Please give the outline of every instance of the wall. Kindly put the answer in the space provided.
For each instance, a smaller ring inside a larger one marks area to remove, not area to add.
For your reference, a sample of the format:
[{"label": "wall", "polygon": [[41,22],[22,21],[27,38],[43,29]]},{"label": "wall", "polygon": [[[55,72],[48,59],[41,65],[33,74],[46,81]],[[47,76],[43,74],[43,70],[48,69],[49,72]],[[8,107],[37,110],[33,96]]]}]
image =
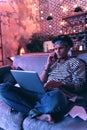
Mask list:
[{"label": "wall", "polygon": [[[17,55],[17,50],[19,45],[20,39],[26,39],[28,40],[31,35],[35,32],[39,32],[40,31],[39,18],[39,11],[38,9],[40,8],[37,8],[39,3],[38,2],[37,0],[0,0],[0,15],[1,21],[0,19],[1,26],[2,42],[3,46],[4,60],[4,64],[7,64],[8,62],[7,57],[10,57],[15,55],[16,53]],[[22,41],[22,45],[23,43],[25,41]]]},{"label": "wall", "polygon": [[[1,24],[2,40],[3,46],[4,60],[4,64],[7,64],[8,62],[7,57],[13,56],[18,53],[17,52],[20,43],[23,47],[28,41],[29,43],[29,39],[33,33],[41,32],[41,33],[49,35],[55,35],[62,34],[61,30],[63,25],[62,20],[63,17],[71,15],[75,13],[74,10],[76,6],[82,6],[80,7],[84,10],[82,11],[87,11],[87,1],[85,0],[0,0],[0,12]],[[50,20],[46,20],[49,15],[53,17],[54,18]]]},{"label": "wall", "polygon": [[[68,16],[75,14],[77,13],[75,11],[74,13],[75,7],[80,6],[82,8],[83,12],[87,11],[87,1],[85,0],[39,0],[40,2],[40,17],[41,31],[43,31],[43,33],[51,34],[55,35],[62,34],[62,27],[64,23],[62,22],[62,18]],[[49,15],[53,17],[53,19],[51,20],[47,20],[47,18]]]}]

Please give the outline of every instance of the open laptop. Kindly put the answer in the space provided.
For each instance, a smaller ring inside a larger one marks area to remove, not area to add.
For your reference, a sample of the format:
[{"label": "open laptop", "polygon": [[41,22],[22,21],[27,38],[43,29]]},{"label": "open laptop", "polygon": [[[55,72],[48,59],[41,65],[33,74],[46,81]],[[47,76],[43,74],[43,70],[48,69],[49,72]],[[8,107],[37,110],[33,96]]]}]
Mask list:
[{"label": "open laptop", "polygon": [[15,70],[11,70],[11,72],[17,82],[20,86],[21,87],[27,90],[41,93],[45,93],[45,88],[44,90],[43,84],[40,79],[38,73],[34,71],[29,71]]}]

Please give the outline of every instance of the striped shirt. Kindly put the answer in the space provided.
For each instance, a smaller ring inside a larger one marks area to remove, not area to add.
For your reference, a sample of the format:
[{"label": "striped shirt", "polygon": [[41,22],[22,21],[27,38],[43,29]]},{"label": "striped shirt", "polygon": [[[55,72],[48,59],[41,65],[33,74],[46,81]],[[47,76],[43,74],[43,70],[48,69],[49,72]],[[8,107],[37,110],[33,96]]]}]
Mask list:
[{"label": "striped shirt", "polygon": [[57,61],[51,66],[50,70],[51,70],[48,75],[48,80],[47,82],[51,80],[52,80],[64,83],[66,85],[68,83],[69,83],[75,86],[76,84],[76,88],[73,89],[77,89],[77,91],[82,88],[86,80],[85,68],[85,64],[80,60],[77,58],[68,58],[67,60],[62,63],[60,63]]}]

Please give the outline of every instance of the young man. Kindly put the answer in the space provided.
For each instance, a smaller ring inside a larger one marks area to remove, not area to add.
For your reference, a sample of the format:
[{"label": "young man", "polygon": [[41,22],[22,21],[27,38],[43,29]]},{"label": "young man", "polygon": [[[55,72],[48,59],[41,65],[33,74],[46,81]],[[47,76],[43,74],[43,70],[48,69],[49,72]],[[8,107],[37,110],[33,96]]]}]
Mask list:
[{"label": "young man", "polygon": [[12,85],[7,83],[5,84],[1,84],[0,87],[0,92],[3,100],[13,108],[16,110],[28,115],[29,115],[30,118],[37,118],[43,120],[45,120],[51,122],[55,122],[58,117],[60,112],[65,109],[66,106],[68,105],[69,101],[73,101],[73,100],[78,98],[78,94],[84,91],[85,87],[85,65],[83,62],[76,58],[72,58],[68,57],[68,53],[69,49],[73,46],[72,40],[67,36],[59,36],[53,41],[54,45],[54,52],[50,54],[47,60],[47,62],[43,71],[40,77],[40,78],[44,83],[44,87],[46,91],[46,94],[42,94],[33,92],[26,91],[28,90],[23,90],[20,88],[15,87]]}]

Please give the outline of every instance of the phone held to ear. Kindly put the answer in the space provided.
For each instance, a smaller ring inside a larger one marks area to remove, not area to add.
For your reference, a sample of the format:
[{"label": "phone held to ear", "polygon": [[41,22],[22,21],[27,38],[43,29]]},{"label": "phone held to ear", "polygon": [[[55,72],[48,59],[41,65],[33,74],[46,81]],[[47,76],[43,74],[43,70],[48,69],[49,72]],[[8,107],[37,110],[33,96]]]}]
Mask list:
[{"label": "phone held to ear", "polygon": [[52,53],[48,56],[50,56],[50,60],[53,62],[55,62],[58,58],[56,53]]},{"label": "phone held to ear", "polygon": [[50,58],[52,64],[50,68],[51,70],[56,67],[57,60],[58,58],[56,53],[53,53]]},{"label": "phone held to ear", "polygon": [[58,58],[56,52],[54,55],[55,60],[59,59]]}]

